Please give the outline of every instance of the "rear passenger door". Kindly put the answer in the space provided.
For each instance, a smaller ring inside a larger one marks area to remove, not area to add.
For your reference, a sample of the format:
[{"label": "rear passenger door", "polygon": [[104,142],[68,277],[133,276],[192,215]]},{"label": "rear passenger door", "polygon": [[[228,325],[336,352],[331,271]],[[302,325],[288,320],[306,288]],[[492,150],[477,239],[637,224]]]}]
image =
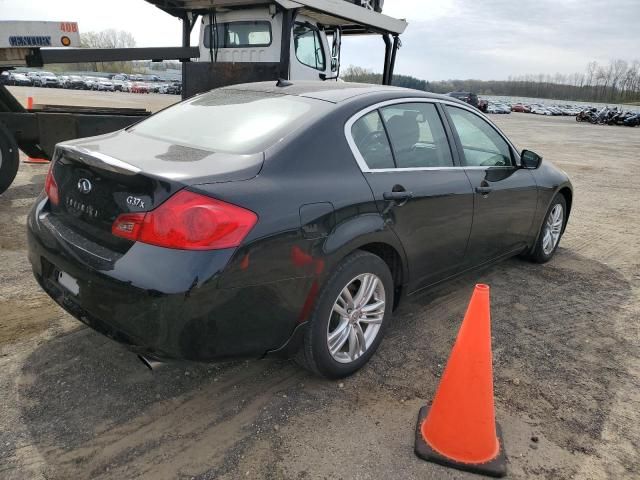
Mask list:
[{"label": "rear passenger door", "polygon": [[379,209],[402,243],[409,262],[410,289],[416,289],[446,278],[463,268],[473,215],[473,191],[464,170],[457,162],[455,150],[451,148],[446,126],[442,121],[442,112],[436,102],[412,101],[385,103],[362,112],[347,123],[347,136],[364,175],[372,189]]}]

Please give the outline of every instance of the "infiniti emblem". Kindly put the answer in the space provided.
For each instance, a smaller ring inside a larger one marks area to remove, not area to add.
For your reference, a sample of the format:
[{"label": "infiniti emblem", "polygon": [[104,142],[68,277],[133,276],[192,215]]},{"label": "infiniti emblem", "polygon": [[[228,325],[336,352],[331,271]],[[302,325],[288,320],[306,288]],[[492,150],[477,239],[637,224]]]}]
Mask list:
[{"label": "infiniti emblem", "polygon": [[91,192],[92,188],[92,184],[89,180],[85,178],[80,178],[77,184],[77,187],[79,192],[84,194],[88,194]]}]

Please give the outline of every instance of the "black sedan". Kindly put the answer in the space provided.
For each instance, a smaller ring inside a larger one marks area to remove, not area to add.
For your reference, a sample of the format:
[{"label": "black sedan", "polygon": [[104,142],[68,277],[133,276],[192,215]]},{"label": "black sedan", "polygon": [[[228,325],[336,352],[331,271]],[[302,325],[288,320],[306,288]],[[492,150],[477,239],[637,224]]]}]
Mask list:
[{"label": "black sedan", "polygon": [[65,85],[65,88],[70,89],[76,89],[80,90],[85,89],[85,82],[83,78],[79,76],[75,75],[70,75],[72,76],[69,76],[67,81]]},{"label": "black sedan", "polygon": [[270,82],[223,88],[193,97],[120,132],[58,144],[43,192],[28,218],[29,256],[37,281],[51,297],[79,320],[154,360],[185,359],[205,362],[230,357],[257,357],[273,353],[291,355],[315,373],[334,378],[351,374],[365,364],[378,347],[391,316],[402,297],[479,266],[519,254],[541,263],[552,258],[566,225],[572,203],[572,186],[566,174],[531,151],[520,152],[480,111],[450,97],[399,88],[331,82]]}]

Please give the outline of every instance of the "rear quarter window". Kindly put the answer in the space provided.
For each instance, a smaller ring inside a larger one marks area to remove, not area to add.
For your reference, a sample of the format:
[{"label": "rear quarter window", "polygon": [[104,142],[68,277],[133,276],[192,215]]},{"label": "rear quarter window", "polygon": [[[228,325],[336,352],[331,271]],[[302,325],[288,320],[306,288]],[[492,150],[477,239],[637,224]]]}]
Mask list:
[{"label": "rear quarter window", "polygon": [[395,167],[390,145],[378,110],[374,110],[358,119],[352,126],[351,131],[352,137],[361,156],[369,169],[387,169]]}]

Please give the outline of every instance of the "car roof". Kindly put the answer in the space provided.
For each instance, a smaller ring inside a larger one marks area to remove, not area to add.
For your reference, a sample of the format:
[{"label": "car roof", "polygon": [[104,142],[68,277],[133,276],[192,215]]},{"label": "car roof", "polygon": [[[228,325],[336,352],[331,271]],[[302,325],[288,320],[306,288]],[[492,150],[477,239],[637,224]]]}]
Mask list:
[{"label": "car roof", "polygon": [[333,103],[340,103],[366,94],[395,93],[400,97],[404,96],[440,99],[450,101],[452,97],[406,88],[381,85],[349,82],[315,81],[296,81],[285,80],[276,82],[272,81],[242,84],[226,87],[222,90],[236,90],[291,95],[317,99]]}]

